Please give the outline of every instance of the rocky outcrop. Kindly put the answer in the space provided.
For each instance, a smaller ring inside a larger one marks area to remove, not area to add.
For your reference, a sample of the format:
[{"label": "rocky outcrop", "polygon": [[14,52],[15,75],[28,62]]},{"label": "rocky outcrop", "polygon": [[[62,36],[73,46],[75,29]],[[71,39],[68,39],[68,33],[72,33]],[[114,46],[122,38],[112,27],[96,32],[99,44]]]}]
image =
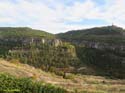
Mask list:
[{"label": "rocky outcrop", "polygon": [[34,44],[38,45],[43,44],[47,44],[52,45],[56,47],[60,45],[62,45],[62,41],[59,39],[54,38],[54,39],[40,38],[29,38],[31,37],[27,38],[22,38],[24,37],[20,38],[16,38],[12,37],[14,38],[0,38],[0,42],[10,42],[19,43],[23,45],[29,45]]},{"label": "rocky outcrop", "polygon": [[104,49],[117,50],[121,51],[125,51],[125,44],[124,43],[122,44],[109,43],[101,42],[93,41],[89,41],[83,40],[81,41],[73,40],[68,41],[71,42],[74,44],[87,47],[90,48],[94,48],[103,50]]}]

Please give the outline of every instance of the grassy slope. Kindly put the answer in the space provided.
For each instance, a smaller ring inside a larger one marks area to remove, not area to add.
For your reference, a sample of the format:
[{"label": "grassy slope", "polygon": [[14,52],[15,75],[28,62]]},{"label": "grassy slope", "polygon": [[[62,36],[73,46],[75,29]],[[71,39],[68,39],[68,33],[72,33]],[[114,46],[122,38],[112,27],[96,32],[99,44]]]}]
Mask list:
[{"label": "grassy slope", "polygon": [[42,81],[48,83],[49,83],[60,86],[73,91],[76,89],[79,91],[84,91],[83,93],[87,91],[87,93],[125,93],[125,80],[115,80],[107,79],[103,77],[97,76],[79,75],[75,76],[77,75],[72,75],[72,78],[70,79],[63,79],[62,77],[58,76],[57,76],[54,74],[41,71],[43,70],[35,69],[35,68],[28,65],[17,63],[19,62],[13,63],[11,63],[4,60],[0,59],[0,72],[7,73],[8,73],[15,76],[20,77],[30,77],[36,80]]}]

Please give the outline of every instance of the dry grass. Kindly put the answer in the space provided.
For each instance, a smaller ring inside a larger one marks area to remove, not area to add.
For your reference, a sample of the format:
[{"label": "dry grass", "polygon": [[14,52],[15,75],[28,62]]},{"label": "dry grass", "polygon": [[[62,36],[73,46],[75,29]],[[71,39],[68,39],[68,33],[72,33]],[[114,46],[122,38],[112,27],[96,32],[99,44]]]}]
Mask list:
[{"label": "dry grass", "polygon": [[73,75],[73,78],[71,79],[64,79],[60,76],[58,76],[54,74],[45,72],[39,69],[35,69],[35,68],[25,64],[15,63],[10,63],[6,61],[1,59],[0,62],[0,72],[7,73],[11,74],[18,77],[29,77],[35,80],[42,81],[46,83],[49,83],[60,86],[61,87],[63,87],[69,90],[78,92],[82,91],[82,93],[125,93],[125,80],[119,80],[107,79],[103,77],[98,76],[82,75]]}]

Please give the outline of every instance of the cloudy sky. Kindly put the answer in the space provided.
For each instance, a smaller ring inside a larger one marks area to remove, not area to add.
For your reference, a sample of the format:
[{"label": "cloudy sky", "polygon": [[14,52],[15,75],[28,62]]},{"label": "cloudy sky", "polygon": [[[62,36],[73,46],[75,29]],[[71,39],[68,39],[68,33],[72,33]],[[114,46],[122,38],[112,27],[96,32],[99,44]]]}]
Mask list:
[{"label": "cloudy sky", "polygon": [[0,27],[32,27],[32,28],[44,30],[49,32],[54,33],[64,32],[68,30],[77,29],[90,28],[88,27],[101,26],[110,25],[113,23],[124,28],[125,28],[125,0],[0,0]]}]

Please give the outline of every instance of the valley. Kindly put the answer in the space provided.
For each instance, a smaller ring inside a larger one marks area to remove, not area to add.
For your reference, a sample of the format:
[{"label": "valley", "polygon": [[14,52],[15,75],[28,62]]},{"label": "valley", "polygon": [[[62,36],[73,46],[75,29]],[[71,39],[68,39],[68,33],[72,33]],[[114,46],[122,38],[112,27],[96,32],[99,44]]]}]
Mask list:
[{"label": "valley", "polygon": [[[33,93],[37,91],[36,93],[124,93],[125,91],[125,34],[125,30],[119,27],[112,25],[114,26],[106,26],[104,27],[87,29],[74,31],[69,31],[65,33],[53,34],[47,32],[26,27],[19,27],[15,28],[11,27],[1,27],[0,30],[0,70],[1,78],[5,79],[4,81],[11,79],[11,78],[18,81],[22,84],[26,84],[22,82],[26,77],[26,81],[30,80],[25,87],[27,91],[26,93]],[[7,89],[8,83],[3,86],[1,84],[2,89],[0,91],[9,91],[6,93],[16,93],[10,91],[15,90],[19,93],[24,93],[22,87],[16,82],[12,81],[13,87],[10,85]],[[17,84],[18,88],[13,88]],[[4,84],[6,82],[0,81],[0,82]],[[47,90],[44,90],[46,86]],[[34,91],[33,88],[37,88]]]}]

